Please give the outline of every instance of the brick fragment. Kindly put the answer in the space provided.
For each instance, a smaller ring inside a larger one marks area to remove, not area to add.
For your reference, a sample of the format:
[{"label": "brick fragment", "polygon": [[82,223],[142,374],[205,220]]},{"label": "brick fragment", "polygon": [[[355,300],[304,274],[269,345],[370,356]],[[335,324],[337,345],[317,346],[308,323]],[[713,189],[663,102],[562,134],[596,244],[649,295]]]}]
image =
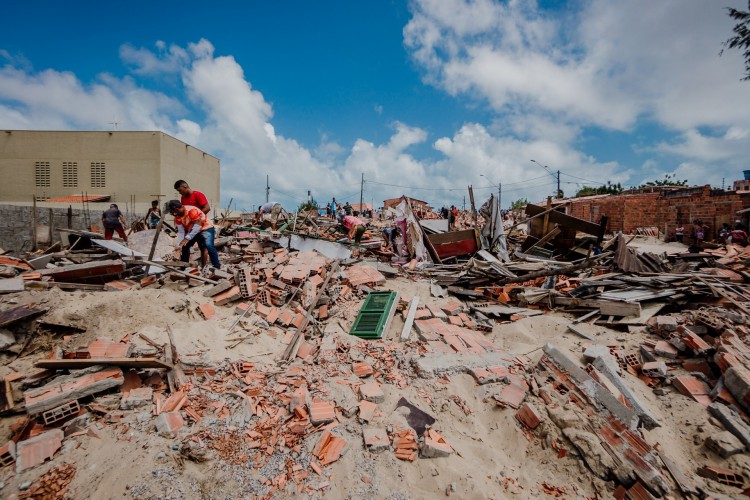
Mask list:
[{"label": "brick fragment", "polygon": [[421,452],[422,457],[428,458],[448,457],[452,452],[452,448],[447,443],[444,437],[436,431],[432,429],[428,429],[425,434]]},{"label": "brick fragment", "polygon": [[305,386],[301,386],[296,389],[292,393],[289,406],[289,410],[292,411],[299,406],[306,407],[309,401],[309,392]]},{"label": "brick fragment", "polygon": [[208,320],[214,317],[216,313],[213,303],[204,303],[197,306],[197,310],[201,316],[204,320]]},{"label": "brick fragment", "polygon": [[41,433],[36,436],[20,442],[16,445],[16,470],[18,473],[35,466],[44,463],[47,459],[51,459],[54,455],[61,447],[64,434],[61,429],[55,429]]},{"label": "brick fragment", "polygon": [[668,370],[666,364],[662,361],[657,361],[653,362],[648,362],[643,364],[641,368],[642,373],[648,377],[657,378],[663,378],[667,376]]},{"label": "brick fragment", "polygon": [[359,391],[362,398],[368,401],[376,403],[381,403],[385,400],[385,396],[380,385],[376,382],[371,382],[362,385],[359,387]]},{"label": "brick fragment", "polygon": [[654,351],[657,355],[671,359],[676,359],[679,353],[676,348],[669,343],[665,341],[658,341],[654,347]]},{"label": "brick fragment", "polygon": [[372,366],[368,363],[364,362],[360,362],[352,364],[352,370],[355,375],[360,378],[363,378],[373,374],[374,371]]},{"label": "brick fragment", "polygon": [[729,431],[724,431],[708,436],[705,442],[707,448],[713,451],[722,457],[727,458],[735,454],[741,453],[746,449],[742,442]]},{"label": "brick fragment", "polygon": [[219,294],[213,298],[214,304],[219,306],[223,305],[242,299],[242,295],[238,286],[234,286],[227,291]]},{"label": "brick fragment", "polygon": [[310,421],[314,425],[318,425],[330,422],[335,420],[335,405],[330,402],[315,399],[310,403],[309,408]]},{"label": "brick fragment", "polygon": [[539,410],[533,405],[529,403],[524,403],[515,415],[518,420],[527,427],[531,429],[536,429],[543,420],[543,416]]}]

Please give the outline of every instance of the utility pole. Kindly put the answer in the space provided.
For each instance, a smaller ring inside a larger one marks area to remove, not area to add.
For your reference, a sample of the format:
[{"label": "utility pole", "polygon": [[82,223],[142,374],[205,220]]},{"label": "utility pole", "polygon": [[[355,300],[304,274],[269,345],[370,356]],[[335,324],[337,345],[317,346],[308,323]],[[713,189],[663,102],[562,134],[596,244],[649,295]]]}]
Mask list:
[{"label": "utility pole", "polygon": [[501,187],[501,183],[498,183],[498,210],[501,210],[501,192],[502,188]]},{"label": "utility pole", "polygon": [[266,203],[270,202],[269,201],[269,194],[270,190],[269,183],[269,177],[267,173],[267,177],[266,194]]},{"label": "utility pole", "polygon": [[561,194],[560,185],[560,170],[558,170],[557,173],[557,197],[558,199],[562,198]]},{"label": "utility pole", "polygon": [[364,210],[363,207],[363,197],[364,177],[364,173],[362,173],[361,185],[360,200],[359,210],[360,214],[361,215]]},{"label": "utility pole", "polygon": [[465,212],[466,206],[466,197],[464,194],[463,201],[463,205],[462,212]]}]

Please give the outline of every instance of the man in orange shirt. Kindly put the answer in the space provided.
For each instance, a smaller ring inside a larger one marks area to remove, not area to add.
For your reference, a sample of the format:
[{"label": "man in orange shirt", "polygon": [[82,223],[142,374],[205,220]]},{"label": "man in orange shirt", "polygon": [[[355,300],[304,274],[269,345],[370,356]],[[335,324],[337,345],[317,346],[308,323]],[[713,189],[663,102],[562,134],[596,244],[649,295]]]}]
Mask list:
[{"label": "man in orange shirt", "polygon": [[[174,183],[174,189],[179,193],[181,197],[180,201],[183,206],[193,206],[198,208],[207,216],[211,209],[211,207],[206,196],[202,192],[192,189],[185,180],[180,179]],[[201,265],[205,266],[208,259],[208,254],[206,249],[202,247],[201,258]]]},{"label": "man in orange shirt", "polygon": [[165,207],[165,212],[169,213],[174,216],[174,220],[178,230],[177,241],[177,246],[181,251],[181,261],[189,262],[190,249],[196,242],[201,251],[206,250],[210,258],[212,266],[219,270],[221,266],[217,251],[214,245],[215,229],[211,221],[201,209],[188,205],[183,205],[179,200],[170,200]]}]

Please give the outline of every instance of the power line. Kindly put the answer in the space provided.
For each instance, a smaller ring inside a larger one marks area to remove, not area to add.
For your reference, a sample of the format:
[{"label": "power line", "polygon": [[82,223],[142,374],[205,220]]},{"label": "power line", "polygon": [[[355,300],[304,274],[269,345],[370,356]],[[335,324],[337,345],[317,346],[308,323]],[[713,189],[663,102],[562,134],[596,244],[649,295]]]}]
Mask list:
[{"label": "power line", "polygon": [[588,182],[592,182],[591,183],[603,185],[606,184],[606,183],[598,181],[595,181],[588,179],[583,178],[562,172],[561,174],[567,176],[581,180]]}]

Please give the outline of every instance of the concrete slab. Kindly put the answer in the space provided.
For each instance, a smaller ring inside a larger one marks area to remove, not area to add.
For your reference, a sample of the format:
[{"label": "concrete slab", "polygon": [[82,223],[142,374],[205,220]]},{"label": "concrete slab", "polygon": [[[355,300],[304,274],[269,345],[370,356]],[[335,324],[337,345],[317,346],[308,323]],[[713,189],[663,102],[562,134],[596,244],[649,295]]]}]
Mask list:
[{"label": "concrete slab", "polygon": [[427,378],[449,374],[462,373],[466,373],[473,369],[480,368],[487,368],[501,366],[509,366],[513,364],[513,357],[507,353],[497,352],[490,352],[481,354],[465,353],[443,354],[429,354],[420,358],[413,358],[411,361],[420,377]]}]

